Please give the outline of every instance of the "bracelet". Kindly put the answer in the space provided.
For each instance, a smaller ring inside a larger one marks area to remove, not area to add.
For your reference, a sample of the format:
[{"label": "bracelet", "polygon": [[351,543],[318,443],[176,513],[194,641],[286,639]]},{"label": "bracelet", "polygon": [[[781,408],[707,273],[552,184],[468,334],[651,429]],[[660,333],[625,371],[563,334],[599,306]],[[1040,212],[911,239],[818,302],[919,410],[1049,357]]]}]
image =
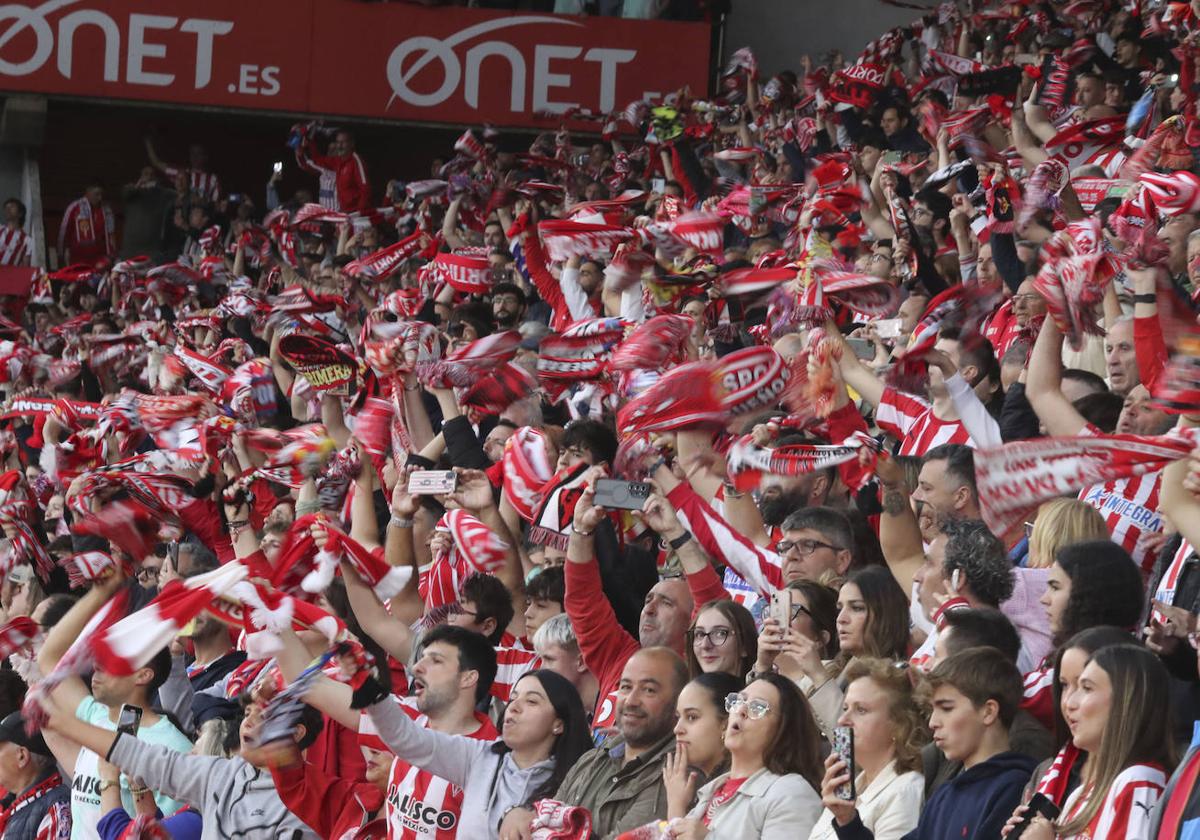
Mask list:
[{"label": "bracelet", "polygon": [[242,529],[248,526],[249,523],[248,520],[232,520],[227,523],[230,530]]},{"label": "bracelet", "polygon": [[737,491],[735,486],[730,482],[723,482],[724,498],[736,499],[744,496],[744,493]]},{"label": "bracelet", "polygon": [[577,528],[573,522],[571,528],[572,533],[580,536],[589,537],[594,534],[594,529],[591,531],[582,531]]},{"label": "bracelet", "polygon": [[1133,299],[1134,303],[1153,304],[1157,304],[1157,296],[1153,293],[1140,293],[1133,295]]},{"label": "bracelet", "polygon": [[119,781],[107,780],[101,779],[97,786],[97,791],[102,794],[110,788],[119,786]]},{"label": "bracelet", "polygon": [[389,527],[404,528],[412,528],[414,523],[413,518],[403,518],[393,515],[389,522]]},{"label": "bracelet", "polygon": [[150,788],[146,787],[139,788],[132,788],[130,791],[133,796],[138,797],[150,792]]},{"label": "bracelet", "polygon": [[669,541],[668,543],[672,550],[677,551],[690,540],[694,537],[690,531],[685,530],[681,535]]}]

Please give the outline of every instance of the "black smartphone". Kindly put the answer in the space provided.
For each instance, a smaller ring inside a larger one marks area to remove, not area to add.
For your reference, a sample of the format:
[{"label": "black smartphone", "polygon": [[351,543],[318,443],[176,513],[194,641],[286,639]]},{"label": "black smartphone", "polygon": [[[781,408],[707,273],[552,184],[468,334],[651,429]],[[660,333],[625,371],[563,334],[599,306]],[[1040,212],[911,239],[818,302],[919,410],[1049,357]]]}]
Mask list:
[{"label": "black smartphone", "polygon": [[652,491],[651,484],[643,482],[633,482],[611,479],[598,479],[595,484],[595,492],[594,501],[597,506],[614,509],[640,510]]},{"label": "black smartphone", "polygon": [[854,733],[852,727],[842,726],[836,726],[833,732],[831,751],[839,756],[845,763],[849,771],[850,777],[848,782],[838,787],[835,791],[836,798],[846,801],[853,801],[856,797],[854,767]]},{"label": "black smartphone", "polygon": [[124,704],[121,708],[117,725],[117,732],[124,733],[136,737],[137,733],[139,729],[143,711],[141,708],[128,704]]},{"label": "black smartphone", "polygon": [[1039,814],[1052,821],[1058,817],[1060,810],[1058,806],[1042,793],[1038,792],[1033,795],[1027,805],[1028,809],[1023,816],[1020,822],[1016,824],[1007,836],[1007,840],[1018,840],[1031,823],[1033,818]]}]

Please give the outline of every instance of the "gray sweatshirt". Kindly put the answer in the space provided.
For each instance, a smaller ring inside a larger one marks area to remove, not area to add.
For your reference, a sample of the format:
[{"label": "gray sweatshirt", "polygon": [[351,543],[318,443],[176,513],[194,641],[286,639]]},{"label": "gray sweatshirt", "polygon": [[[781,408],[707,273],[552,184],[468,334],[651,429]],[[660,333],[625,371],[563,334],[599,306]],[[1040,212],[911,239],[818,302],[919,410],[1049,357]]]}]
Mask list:
[{"label": "gray sweatshirt", "polygon": [[456,832],[460,840],[480,840],[497,837],[500,820],[511,807],[528,804],[534,793],[553,774],[554,760],[549,758],[522,770],[516,765],[510,752],[497,752],[492,746],[497,743],[429,730],[414,722],[393,698],[389,697],[367,709],[380,738],[397,757],[463,788],[463,800]]},{"label": "gray sweatshirt", "polygon": [[319,836],[288,810],[279,797],[270,773],[261,771],[239,757],[228,758],[190,755],[120,735],[111,752],[110,760],[132,778],[141,778],[147,786],[188,804],[200,814],[203,821],[201,840],[319,840]]}]

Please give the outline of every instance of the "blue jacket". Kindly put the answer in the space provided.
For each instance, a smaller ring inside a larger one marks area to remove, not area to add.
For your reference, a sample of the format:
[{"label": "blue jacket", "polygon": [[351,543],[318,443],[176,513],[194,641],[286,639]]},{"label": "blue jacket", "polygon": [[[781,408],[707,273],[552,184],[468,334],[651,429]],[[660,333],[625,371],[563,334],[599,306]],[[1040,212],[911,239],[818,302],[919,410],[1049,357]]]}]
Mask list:
[{"label": "blue jacket", "polygon": [[[1037,763],[1032,757],[1012,752],[1005,752],[962,772],[936,789],[924,807],[917,826],[901,840],[999,840],[1001,830],[1020,801],[1024,787],[1028,783]],[[873,840],[873,835],[857,817],[846,826],[833,825],[839,840]]]},{"label": "blue jacket", "polygon": [[924,808],[917,826],[903,840],[944,840],[948,838],[967,840],[998,840],[1002,828],[1020,802],[1024,787],[1028,783],[1037,763],[1031,756],[1006,751],[964,771],[936,791]]}]

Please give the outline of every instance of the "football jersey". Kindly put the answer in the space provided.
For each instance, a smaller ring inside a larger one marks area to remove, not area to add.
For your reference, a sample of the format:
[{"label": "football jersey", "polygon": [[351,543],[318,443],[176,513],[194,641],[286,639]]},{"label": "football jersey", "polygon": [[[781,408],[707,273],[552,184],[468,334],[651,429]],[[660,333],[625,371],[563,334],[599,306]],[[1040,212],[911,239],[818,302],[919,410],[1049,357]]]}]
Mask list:
[{"label": "football jersey", "polygon": [[889,387],[884,389],[880,404],[874,413],[877,426],[900,441],[899,455],[922,456],[931,449],[946,444],[961,444],[974,447],[975,445],[965,427],[958,420],[944,421],[934,416],[931,405],[918,398]]}]

